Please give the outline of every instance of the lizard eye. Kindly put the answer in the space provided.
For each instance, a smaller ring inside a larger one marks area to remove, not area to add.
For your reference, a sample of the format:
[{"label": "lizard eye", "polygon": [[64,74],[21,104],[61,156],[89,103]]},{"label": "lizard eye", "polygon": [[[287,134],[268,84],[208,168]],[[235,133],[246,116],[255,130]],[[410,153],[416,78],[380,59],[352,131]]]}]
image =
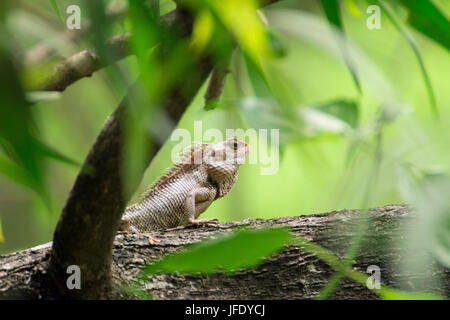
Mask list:
[{"label": "lizard eye", "polygon": [[238,143],[235,141],[233,144],[233,149],[236,150],[238,149]]}]

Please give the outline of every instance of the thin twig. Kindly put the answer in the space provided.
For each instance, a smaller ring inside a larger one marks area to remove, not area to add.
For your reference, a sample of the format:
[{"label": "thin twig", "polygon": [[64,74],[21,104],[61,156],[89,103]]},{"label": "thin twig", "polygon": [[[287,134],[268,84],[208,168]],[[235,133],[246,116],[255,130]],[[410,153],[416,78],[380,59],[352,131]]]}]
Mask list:
[{"label": "thin twig", "polygon": [[205,100],[205,110],[209,110],[214,109],[215,104],[220,98],[224,87],[227,74],[230,72],[229,67],[231,56],[231,54],[224,59],[220,62],[216,64],[212,72],[208,85],[207,90],[204,96]]},{"label": "thin twig", "polygon": [[[53,69],[51,73],[40,78],[35,84],[31,85],[31,90],[42,91],[63,91],[70,85],[80,79],[91,76],[93,73],[106,66],[104,60],[92,49],[87,49],[76,54],[57,64]],[[114,53],[113,57],[117,60],[123,59],[130,54],[129,45],[131,34],[128,32],[116,36],[107,41],[104,46]]]}]

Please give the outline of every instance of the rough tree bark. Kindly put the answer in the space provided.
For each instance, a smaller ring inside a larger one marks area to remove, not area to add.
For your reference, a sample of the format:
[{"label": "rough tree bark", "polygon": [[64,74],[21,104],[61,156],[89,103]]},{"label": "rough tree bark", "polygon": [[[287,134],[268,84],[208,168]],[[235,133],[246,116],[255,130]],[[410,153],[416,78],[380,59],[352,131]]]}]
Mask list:
[{"label": "rough tree bark", "polygon": [[[191,275],[158,275],[145,284],[145,289],[157,299],[309,299],[315,297],[334,272],[331,268],[312,254],[293,246],[289,246],[268,259],[255,269],[240,271],[232,275],[218,274],[209,276]],[[261,219],[222,223],[217,227],[185,228],[177,228],[153,234],[160,242],[156,244],[149,244],[149,235],[121,234],[116,236],[113,249],[113,265],[112,272],[116,288],[131,283],[144,264],[181,249],[186,245],[198,242],[203,239],[228,233],[242,227],[256,228],[267,227],[289,227],[294,235],[302,236],[324,247],[340,257],[344,255],[352,236],[357,222],[359,210],[344,210],[330,213],[272,219]],[[354,262],[354,268],[365,273],[368,265],[378,265],[381,269],[381,282],[390,287],[416,291],[427,291],[450,297],[450,270],[439,265],[437,261],[430,261],[428,268],[423,274],[408,274],[396,267],[406,258],[401,243],[407,241],[406,232],[410,220],[414,218],[414,213],[406,205],[392,205],[369,210],[369,225],[359,253]],[[52,243],[44,245],[0,257],[0,299],[16,298],[25,299],[47,298],[44,283]],[[378,299],[377,295],[366,287],[349,280],[344,280],[337,289],[331,298],[336,299]],[[122,299],[130,298],[117,289],[112,297]],[[425,280],[425,287],[414,287],[415,279]]]}]

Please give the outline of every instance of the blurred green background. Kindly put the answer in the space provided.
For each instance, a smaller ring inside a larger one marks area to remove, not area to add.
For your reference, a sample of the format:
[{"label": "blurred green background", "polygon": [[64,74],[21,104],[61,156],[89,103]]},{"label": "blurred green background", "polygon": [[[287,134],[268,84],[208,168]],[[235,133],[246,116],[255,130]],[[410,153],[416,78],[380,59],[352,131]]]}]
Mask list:
[{"label": "blurred green background", "polygon": [[[283,50],[279,57],[266,57],[263,62],[265,76],[277,103],[292,111],[335,101],[353,101],[357,107],[358,124],[338,132],[326,123],[312,134],[280,127],[282,137],[289,131],[289,139],[281,139],[279,171],[273,175],[261,175],[259,164],[246,164],[241,167],[238,181],[229,195],[213,204],[203,217],[227,221],[251,218],[268,218],[325,212],[347,208],[373,207],[396,203],[410,203],[420,199],[423,205],[430,198],[414,196],[408,178],[413,175],[419,190],[422,177],[433,175],[445,176],[450,173],[450,81],[450,59],[448,50],[405,24],[406,11],[394,3],[392,8],[402,25],[413,36],[432,86],[439,114],[438,119],[434,116],[418,60],[405,38],[382,11],[380,29],[369,30],[366,25],[368,1],[341,1],[341,15],[347,39],[366,59],[357,60],[380,76],[381,81],[377,83],[363,67],[356,71],[363,91],[359,94],[345,59],[320,45],[321,40],[333,47],[340,42],[336,38],[325,39],[317,32],[331,28],[318,0],[299,1],[281,1],[263,10],[268,20],[268,29],[272,31]],[[55,99],[42,101],[31,108],[41,140],[69,158],[82,163],[106,119],[118,105],[125,93],[117,90],[106,68],[71,85]],[[3,238],[0,244],[0,253],[7,253],[51,241],[54,228],[80,167],[49,160],[44,162],[46,189],[51,199],[49,208],[38,194],[0,175],[0,219]],[[42,44],[49,45],[57,54],[52,63],[91,46],[83,37],[72,40],[64,32],[64,28],[48,0],[23,0],[12,3],[3,17],[11,38],[0,40],[16,54],[15,59],[25,59],[25,53]],[[259,96],[241,50],[237,49],[233,54],[222,100],[223,107],[208,111],[203,110],[206,84],[202,87],[178,126],[193,131],[193,120],[203,120],[203,129],[252,128],[256,115],[244,107],[233,107],[233,101],[249,101],[244,98]],[[170,152],[175,142],[168,142],[152,162],[130,204],[138,200],[140,193],[170,165]],[[117,64],[130,85],[139,73],[139,66],[135,56],[129,56]],[[113,35],[131,29],[127,16],[117,18],[111,28]],[[376,183],[371,179],[378,140],[382,134],[381,157]],[[57,4],[65,20],[67,5],[80,4],[84,20],[83,1],[59,0]],[[432,1],[448,18],[450,14],[450,1]],[[27,75],[21,77],[24,83],[42,71],[31,63]],[[160,6],[162,14],[175,8],[173,2],[162,0]],[[105,1],[106,6],[121,10],[127,1]],[[445,211],[444,228],[446,238],[450,234],[449,211]],[[441,194],[444,201],[448,185],[439,185],[440,193],[432,189],[431,193]],[[290,22],[291,33],[281,26]],[[392,100],[386,88],[397,95]],[[309,37],[298,35],[298,31],[306,33]],[[268,120],[267,127],[277,127]],[[259,97],[263,103],[268,99]],[[293,120],[286,116],[287,123]]]}]

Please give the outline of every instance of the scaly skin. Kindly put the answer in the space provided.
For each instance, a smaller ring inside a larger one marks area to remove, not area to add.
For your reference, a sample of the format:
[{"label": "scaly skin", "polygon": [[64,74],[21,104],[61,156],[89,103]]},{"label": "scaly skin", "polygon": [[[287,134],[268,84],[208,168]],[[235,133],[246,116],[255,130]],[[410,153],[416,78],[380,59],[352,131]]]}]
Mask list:
[{"label": "scaly skin", "polygon": [[198,218],[215,200],[224,196],[229,192],[236,180],[239,166],[244,162],[249,150],[249,145],[234,138],[214,144],[201,144],[186,152],[182,161],[171,168],[149,188],[140,201],[126,209],[122,218],[120,230],[140,233],[186,225],[198,225],[212,223],[217,224],[218,219],[206,220]]}]

